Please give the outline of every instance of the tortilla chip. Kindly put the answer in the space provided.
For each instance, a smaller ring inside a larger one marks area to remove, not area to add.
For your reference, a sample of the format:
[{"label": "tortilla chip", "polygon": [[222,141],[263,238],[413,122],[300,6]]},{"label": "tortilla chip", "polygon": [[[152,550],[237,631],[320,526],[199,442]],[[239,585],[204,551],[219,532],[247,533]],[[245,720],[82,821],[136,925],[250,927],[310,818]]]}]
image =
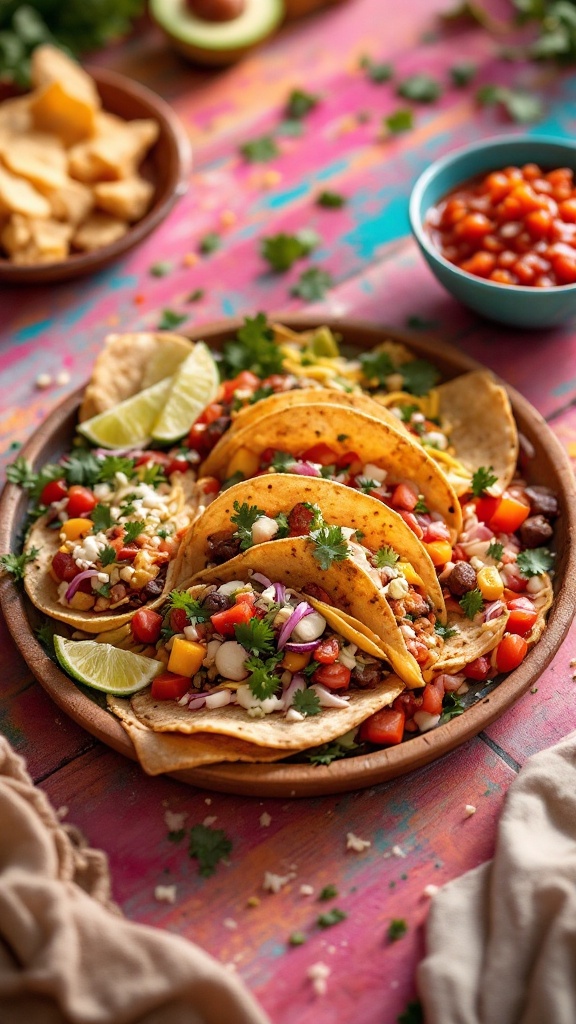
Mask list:
[{"label": "tortilla chip", "polygon": [[149,182],[136,175],[119,181],[108,181],[95,184],[93,190],[96,205],[101,209],[121,219],[133,222],[141,219],[149,208],[154,192],[154,186]]},{"label": "tortilla chip", "polygon": [[80,423],[109,409],[142,390],[175,373],[179,366],[194,348],[189,340],[178,335],[167,332],[139,332],[133,333],[108,335],[94,365],[90,381],[85,391],[79,414]]},{"label": "tortilla chip", "polygon": [[459,460],[473,473],[481,466],[491,468],[498,481],[488,489],[490,494],[501,495],[514,476],[518,457],[518,433],[506,391],[487,371],[480,370],[464,374],[438,387],[441,417],[450,427],[449,438]]},{"label": "tortilla chip", "polygon": [[129,227],[128,223],[103,212],[92,212],[77,229],[72,239],[74,247],[83,251],[91,251],[112,244],[124,235]]},{"label": "tortilla chip", "polygon": [[67,177],[64,183],[56,190],[47,193],[53,216],[60,220],[65,221],[74,227],[84,221],[94,206],[94,198],[91,190],[79,182]]},{"label": "tortilla chip", "polygon": [[65,150],[61,142],[54,135],[38,132],[31,132],[11,138],[4,143],[0,142],[0,152],[3,162],[12,173],[27,180],[42,192],[62,187],[67,179],[67,159]]},{"label": "tortilla chip", "polygon": [[302,406],[287,407],[271,416],[265,416],[241,430],[234,431],[233,443],[226,453],[226,459],[214,449],[200,468],[200,475],[215,476],[222,480],[226,480],[231,459],[242,448],[259,455],[269,447],[297,454],[304,451],[319,441],[325,442],[340,456],[353,448],[363,463],[373,463],[382,467],[399,480],[409,479],[415,483],[429,508],[442,514],[455,541],[462,526],[461,506],[453,489],[434,462],[419,445],[406,434],[377,419],[355,409],[322,404],[321,396],[317,402]]},{"label": "tortilla chip", "polygon": [[24,179],[13,174],[4,167],[0,167],[0,213],[19,213],[29,217],[48,217],[50,213],[50,205],[47,199],[29,182]]}]

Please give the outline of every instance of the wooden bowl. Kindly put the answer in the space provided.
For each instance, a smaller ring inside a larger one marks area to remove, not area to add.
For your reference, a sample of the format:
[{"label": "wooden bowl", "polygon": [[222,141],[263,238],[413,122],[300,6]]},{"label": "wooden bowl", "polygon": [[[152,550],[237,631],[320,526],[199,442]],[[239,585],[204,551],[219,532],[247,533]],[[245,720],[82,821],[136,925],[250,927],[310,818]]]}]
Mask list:
[{"label": "wooden bowl", "polygon": [[[555,536],[557,563],[554,582],[555,598],[545,632],[518,669],[506,676],[505,684],[496,686],[463,714],[432,731],[391,748],[335,762],[327,766],[292,763],[264,765],[224,764],[172,773],[180,780],[204,788],[245,795],[293,797],[313,796],[368,787],[409,772],[441,757],[487,727],[535,683],[562,643],[572,620],[576,593],[576,509],[574,477],[566,453],[538,412],[519,393],[507,388],[520,432],[533,444],[535,453],[528,479],[551,487],[558,496],[560,509]],[[135,759],[134,747],[117,719],[88,696],[53,663],[35,637],[31,624],[37,616],[21,590],[8,579],[0,578],[0,604],[12,637],[33,673],[58,706],[93,735],[121,753]],[[418,357],[432,360],[446,379],[479,367],[477,362],[445,344],[355,321],[321,318],[341,335],[345,346],[362,350],[370,349],[388,337],[407,342]],[[56,458],[69,446],[82,393],[80,389],[56,409],[19,453],[37,467]],[[26,495],[17,487],[7,483],[0,501],[0,551],[15,551],[27,508]],[[210,324],[189,334],[192,339],[202,338],[217,350],[241,325],[241,319]],[[297,330],[317,326],[319,321],[304,315],[276,318]]]},{"label": "wooden bowl", "polygon": [[149,152],[140,169],[141,174],[154,184],[155,189],[151,207],[141,220],[133,224],[123,236],[111,244],[86,253],[73,253],[66,260],[22,266],[14,264],[5,258],[0,258],[0,282],[7,284],[41,284],[67,280],[98,271],[114,261],[142,241],[165,219],[175,203],[187,190],[191,165],[191,146],[182,125],[167,103],[149,89],[122,75],[95,67],[90,72],[99,92],[104,110],[125,119],[150,118],[158,122],[160,130],[158,140]]}]

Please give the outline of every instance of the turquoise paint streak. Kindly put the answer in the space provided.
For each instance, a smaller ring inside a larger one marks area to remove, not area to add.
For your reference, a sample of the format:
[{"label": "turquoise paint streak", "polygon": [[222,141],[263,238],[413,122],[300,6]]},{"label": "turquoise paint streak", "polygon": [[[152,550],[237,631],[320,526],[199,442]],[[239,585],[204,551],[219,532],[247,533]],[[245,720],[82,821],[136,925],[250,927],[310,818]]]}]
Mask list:
[{"label": "turquoise paint streak", "polygon": [[56,322],[51,318],[49,319],[43,320],[27,326],[16,332],[13,336],[13,340],[18,343],[24,343],[37,337],[45,331],[49,330]]},{"label": "turquoise paint streak", "polygon": [[349,160],[338,160],[306,178],[298,185],[290,189],[274,193],[261,199],[255,206],[256,211],[277,210],[289,205],[292,201],[308,194],[313,188],[315,183],[331,178],[337,174],[348,169]]},{"label": "turquoise paint streak", "polygon": [[385,244],[404,236],[409,233],[408,207],[408,196],[399,196],[392,199],[378,211],[371,214],[366,220],[359,224],[351,231],[343,236],[343,241],[351,246],[355,251],[359,258],[367,261],[373,258],[378,249]]},{"label": "turquoise paint streak", "polygon": [[552,394],[560,397],[571,393],[576,386],[576,378],[572,378],[570,381],[564,382],[560,385],[552,390]]}]

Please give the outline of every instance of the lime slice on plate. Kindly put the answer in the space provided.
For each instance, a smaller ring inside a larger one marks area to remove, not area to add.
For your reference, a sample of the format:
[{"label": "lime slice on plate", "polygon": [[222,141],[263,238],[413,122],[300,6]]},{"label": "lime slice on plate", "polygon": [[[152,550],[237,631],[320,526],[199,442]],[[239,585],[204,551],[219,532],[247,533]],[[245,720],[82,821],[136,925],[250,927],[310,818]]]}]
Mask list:
[{"label": "lime slice on plate", "polygon": [[141,391],[113,407],[89,419],[78,425],[77,430],[92,443],[105,448],[144,447],[150,442],[152,428],[168,398],[174,378],[166,377],[154,385]]},{"label": "lime slice on plate", "polygon": [[164,670],[164,665],[157,661],[107,644],[89,640],[72,641],[55,634],[54,639],[55,653],[62,668],[75,679],[87,686],[107,693],[124,696],[137,692],[149,685],[156,676]]},{"label": "lime slice on plate", "polygon": [[175,442],[187,433],[204,408],[215,399],[219,383],[218,371],[211,352],[203,342],[197,342],[192,353],[183,362],[173,378],[172,390],[165,405],[152,429],[152,437],[156,442],[167,443]]}]

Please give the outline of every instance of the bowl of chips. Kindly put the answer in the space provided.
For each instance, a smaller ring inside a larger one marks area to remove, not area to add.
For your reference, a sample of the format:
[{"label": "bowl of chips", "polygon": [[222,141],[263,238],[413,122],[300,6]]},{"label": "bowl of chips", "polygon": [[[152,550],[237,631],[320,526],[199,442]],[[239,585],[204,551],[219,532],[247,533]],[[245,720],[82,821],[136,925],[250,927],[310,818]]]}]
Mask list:
[{"label": "bowl of chips", "polygon": [[103,69],[93,69],[90,74],[52,46],[41,46],[32,55],[32,91],[0,103],[0,282],[34,284],[67,280],[102,269],[144,239],[161,223],[188,185],[191,156],[190,145],[184,129],[168,105],[147,88],[119,74]]}]

